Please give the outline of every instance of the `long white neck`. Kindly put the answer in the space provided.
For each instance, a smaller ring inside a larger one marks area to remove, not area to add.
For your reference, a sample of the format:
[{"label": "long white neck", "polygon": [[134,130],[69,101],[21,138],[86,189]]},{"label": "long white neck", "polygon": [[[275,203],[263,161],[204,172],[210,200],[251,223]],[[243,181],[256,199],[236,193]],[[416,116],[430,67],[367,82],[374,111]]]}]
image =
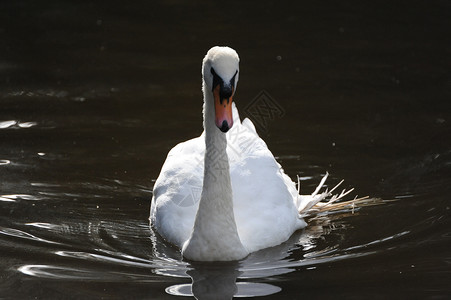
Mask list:
[{"label": "long white neck", "polygon": [[204,123],[206,148],[204,162],[204,172],[203,187],[194,225],[190,239],[185,244],[182,251],[184,257],[189,259],[203,261],[222,261],[237,260],[243,258],[248,255],[239,238],[235,221],[233,207],[233,200],[228,157],[226,151],[227,144],[226,135],[217,128],[215,124],[215,110],[214,106],[213,95],[206,87],[205,82],[203,86],[204,98]]}]

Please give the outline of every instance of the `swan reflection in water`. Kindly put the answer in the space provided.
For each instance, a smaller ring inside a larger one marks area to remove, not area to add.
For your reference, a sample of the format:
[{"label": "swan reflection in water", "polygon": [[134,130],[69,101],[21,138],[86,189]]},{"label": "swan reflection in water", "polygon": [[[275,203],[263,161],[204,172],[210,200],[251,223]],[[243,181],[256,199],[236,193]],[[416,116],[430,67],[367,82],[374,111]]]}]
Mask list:
[{"label": "swan reflection in water", "polygon": [[[323,237],[347,226],[345,222],[338,220],[344,217],[358,214],[350,208],[338,214],[330,215],[315,216],[309,220],[309,226],[304,229],[293,234],[289,240],[277,246],[265,249],[252,253],[243,260],[236,262],[184,262],[186,267],[182,268],[177,267],[173,268],[167,266],[156,270],[157,274],[168,276],[192,278],[190,283],[171,285],[165,289],[168,294],[179,296],[193,296],[199,299],[230,299],[234,297],[251,297],[271,295],[279,292],[283,289],[273,284],[259,281],[267,281],[267,278],[292,272],[297,268],[302,267],[309,269],[319,264],[369,254],[369,253],[339,254],[344,252],[339,250],[339,245],[328,245],[326,249],[316,249],[316,241]],[[163,261],[182,262],[180,251],[164,242],[158,235],[152,232],[152,239],[154,251],[153,255]],[[294,258],[293,252],[296,252],[296,258],[300,255],[301,260]]]},{"label": "swan reflection in water", "polygon": [[192,284],[180,284],[171,286],[165,289],[168,294],[179,296],[194,296],[199,299],[230,299],[234,297],[250,297],[270,295],[278,292],[282,289],[276,286],[264,283],[242,282],[237,282],[238,277],[242,275],[243,272],[239,270],[239,262],[217,263],[209,263],[201,262],[191,265],[192,269],[188,270],[187,273],[192,279]]}]

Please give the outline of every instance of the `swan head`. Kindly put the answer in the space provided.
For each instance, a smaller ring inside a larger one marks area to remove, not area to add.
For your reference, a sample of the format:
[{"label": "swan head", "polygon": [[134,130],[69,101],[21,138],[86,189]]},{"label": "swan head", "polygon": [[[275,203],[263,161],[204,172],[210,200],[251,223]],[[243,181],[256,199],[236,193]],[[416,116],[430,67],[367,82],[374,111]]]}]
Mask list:
[{"label": "swan head", "polygon": [[[215,111],[215,124],[222,132],[226,132],[233,126],[232,107],[232,99],[237,85],[239,73],[239,56],[233,48],[216,46],[208,51],[203,61],[203,66],[202,71],[204,86],[204,93],[212,93],[213,95]],[[209,97],[205,99],[212,99]]]}]

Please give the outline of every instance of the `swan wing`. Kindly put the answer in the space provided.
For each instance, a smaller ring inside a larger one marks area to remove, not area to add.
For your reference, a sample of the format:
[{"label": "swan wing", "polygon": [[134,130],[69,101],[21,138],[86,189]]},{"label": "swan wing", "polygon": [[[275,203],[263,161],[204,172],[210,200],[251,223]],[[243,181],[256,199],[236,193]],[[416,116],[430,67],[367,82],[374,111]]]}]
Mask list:
[{"label": "swan wing", "polygon": [[203,136],[200,136],[177,145],[169,152],[159,176],[154,185],[150,219],[152,224],[163,238],[171,243],[181,247],[185,241],[189,238],[193,227],[202,189],[203,173],[203,166],[205,147]]},{"label": "swan wing", "polygon": [[305,222],[300,218],[295,204],[298,197],[295,185],[284,172],[263,140],[259,137],[251,120],[246,119],[239,123],[238,110],[233,106],[234,125],[227,135],[227,152],[229,159],[233,194],[234,204],[234,212],[240,239],[248,251],[252,252],[260,249],[277,245],[289,238],[294,231],[306,226]]},{"label": "swan wing", "polygon": [[[259,137],[251,120],[247,119],[240,121],[238,111],[233,103],[234,126],[227,134],[227,152],[229,159],[234,206],[234,211],[238,232],[241,240],[246,249],[251,252],[277,245],[288,239],[295,230],[305,227],[306,223],[299,217],[296,203],[298,195],[295,185],[285,173],[268,148],[265,142]],[[202,189],[205,146],[204,135],[200,137],[178,144],[169,153],[154,187],[151,211],[151,222],[161,236],[171,243],[181,247],[190,236],[193,227]]]}]

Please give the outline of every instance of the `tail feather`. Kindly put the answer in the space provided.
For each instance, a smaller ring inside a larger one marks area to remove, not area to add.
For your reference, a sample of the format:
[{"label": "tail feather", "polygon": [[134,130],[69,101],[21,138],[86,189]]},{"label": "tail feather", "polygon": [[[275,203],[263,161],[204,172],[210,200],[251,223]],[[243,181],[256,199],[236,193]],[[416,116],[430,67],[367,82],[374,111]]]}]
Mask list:
[{"label": "tail feather", "polygon": [[324,192],[320,193],[320,191],[323,187],[329,174],[326,173],[321,180],[319,184],[311,195],[300,195],[300,180],[298,176],[298,197],[297,202],[299,214],[303,217],[310,216],[322,212],[332,210],[342,209],[346,207],[351,207],[353,212],[356,204],[368,199],[368,196],[359,198],[355,197],[355,198],[351,200],[341,201],[355,189],[353,188],[348,190],[344,189],[338,194],[333,194],[334,191],[342,184],[344,180],[342,180],[329,191],[327,188]]}]

